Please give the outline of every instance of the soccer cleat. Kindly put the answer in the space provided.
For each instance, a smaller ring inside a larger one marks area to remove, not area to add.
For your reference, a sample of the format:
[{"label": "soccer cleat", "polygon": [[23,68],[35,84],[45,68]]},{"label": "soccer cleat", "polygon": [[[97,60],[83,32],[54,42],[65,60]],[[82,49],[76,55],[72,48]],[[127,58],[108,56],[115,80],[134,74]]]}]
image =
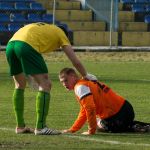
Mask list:
[{"label": "soccer cleat", "polygon": [[44,128],[40,130],[36,129],[35,129],[34,133],[36,134],[34,135],[57,135],[61,134],[61,132],[57,130],[47,128],[47,127]]},{"label": "soccer cleat", "polygon": [[147,132],[150,132],[150,125],[146,125],[145,127]]},{"label": "soccer cleat", "polygon": [[34,130],[31,128],[26,127],[22,128],[16,127],[16,131],[15,129],[16,134],[30,133],[34,133]]},{"label": "soccer cleat", "polygon": [[133,126],[134,131],[137,132],[150,132],[150,125],[146,125],[142,126],[142,125],[137,124]]}]

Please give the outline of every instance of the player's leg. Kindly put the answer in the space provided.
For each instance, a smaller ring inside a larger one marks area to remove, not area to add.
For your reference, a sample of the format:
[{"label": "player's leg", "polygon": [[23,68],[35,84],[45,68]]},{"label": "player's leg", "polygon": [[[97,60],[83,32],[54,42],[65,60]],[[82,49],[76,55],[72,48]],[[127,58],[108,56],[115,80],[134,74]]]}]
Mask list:
[{"label": "player's leg", "polygon": [[34,131],[34,130],[25,126],[24,115],[24,90],[26,86],[26,78],[24,74],[23,73],[19,73],[21,74],[15,75],[13,77],[15,85],[15,89],[13,95],[13,103],[16,119],[17,123],[16,132],[17,134],[24,133],[33,133]]},{"label": "player's leg", "polygon": [[24,90],[26,85],[26,81],[25,77],[23,73],[19,73],[21,74],[15,75],[13,77],[15,85],[15,89],[13,95],[13,104],[15,112],[16,119],[17,123],[17,127],[23,127],[25,126],[24,117]]},{"label": "player's leg", "polygon": [[15,89],[14,90],[12,99],[13,101],[13,106],[15,114],[17,125],[16,124],[17,128],[15,129],[20,128],[21,128],[25,126],[24,118],[23,114],[24,110],[24,90],[26,83],[25,78],[22,72],[23,71],[22,68],[21,63],[17,56],[15,52],[15,42],[9,42],[6,49],[6,54],[9,66],[10,66],[10,72],[11,76],[13,76],[14,81],[15,85]]},{"label": "player's leg", "polygon": [[101,121],[101,124],[105,127],[106,131],[113,132],[113,133],[122,132],[129,132],[131,131],[131,127],[134,119],[134,111],[132,105],[127,101],[125,101],[124,105],[123,105],[118,113],[111,117]]},{"label": "player's leg", "polygon": [[46,135],[60,134],[60,132],[56,130],[50,129],[46,127],[46,120],[48,113],[49,110],[50,96],[51,82],[48,76],[48,74],[35,74],[37,75],[32,75],[32,76],[37,83],[39,87],[39,91],[36,98],[36,110],[37,116],[36,125],[35,134],[38,135],[44,134],[44,135],[48,134]]},{"label": "player's leg", "polygon": [[48,114],[50,99],[50,95],[51,83],[48,77],[48,74],[38,74],[36,75],[32,75],[35,80],[38,84],[39,88],[39,91],[36,98],[36,108],[37,118],[36,125],[36,129],[41,129],[45,127],[46,125],[46,118]]},{"label": "player's leg", "polygon": [[133,121],[133,123],[132,128],[134,132],[150,132],[150,123],[143,122],[139,121]]}]

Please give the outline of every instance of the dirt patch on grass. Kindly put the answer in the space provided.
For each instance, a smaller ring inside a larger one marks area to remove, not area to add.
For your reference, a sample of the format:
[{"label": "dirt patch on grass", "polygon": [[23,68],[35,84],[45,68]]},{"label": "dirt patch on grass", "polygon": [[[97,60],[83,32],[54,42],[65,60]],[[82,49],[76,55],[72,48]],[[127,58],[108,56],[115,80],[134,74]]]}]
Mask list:
[{"label": "dirt patch on grass", "polygon": [[[150,61],[150,52],[76,52],[77,55],[81,60],[86,61]],[[55,61],[55,62],[59,61],[59,62],[68,60],[68,59],[64,53],[65,52],[50,52],[52,53],[44,54],[43,55],[46,61]],[[0,52],[0,61],[6,61],[6,59],[5,52]]]},{"label": "dirt patch on grass", "polygon": [[[76,52],[77,55],[81,60],[86,61],[150,61],[150,52]],[[59,61],[66,61],[67,59],[67,58],[63,52],[51,52],[53,53],[46,54],[45,57],[46,60]]]}]

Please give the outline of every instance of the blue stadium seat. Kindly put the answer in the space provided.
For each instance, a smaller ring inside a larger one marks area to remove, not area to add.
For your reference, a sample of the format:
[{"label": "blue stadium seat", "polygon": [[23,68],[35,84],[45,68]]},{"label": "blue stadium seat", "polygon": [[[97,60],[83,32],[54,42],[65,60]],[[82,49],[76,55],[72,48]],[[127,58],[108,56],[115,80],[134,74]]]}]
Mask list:
[{"label": "blue stadium seat", "polygon": [[150,12],[150,5],[147,5],[146,8],[146,12]]},{"label": "blue stadium seat", "polygon": [[121,0],[122,3],[127,4],[127,3],[130,4],[134,3],[134,0]]},{"label": "blue stadium seat", "polygon": [[23,2],[18,2],[16,3],[15,4],[15,9],[18,10],[30,10],[30,6]]},{"label": "blue stadium seat", "polygon": [[19,13],[14,13],[10,14],[10,21],[13,22],[26,22],[27,21],[24,15]]},{"label": "blue stadium seat", "polygon": [[7,14],[0,13],[0,22],[10,22],[10,16]]},{"label": "blue stadium seat", "polygon": [[65,33],[65,31],[68,32],[69,30],[68,25],[63,23],[59,23],[61,24],[56,25],[63,30]]},{"label": "blue stadium seat", "polygon": [[52,23],[53,21],[53,15],[51,14],[43,14],[42,17],[42,21],[48,23]]},{"label": "blue stadium seat", "polygon": [[36,2],[33,0],[0,0],[0,2]]},{"label": "blue stadium seat", "polygon": [[35,0],[23,0],[21,1],[30,2],[35,2]]},{"label": "blue stadium seat", "polygon": [[68,29],[68,25],[63,23],[61,23],[57,26],[60,27],[62,27],[66,29],[67,31]]},{"label": "blue stadium seat", "polygon": [[73,31],[68,28],[67,24],[61,23],[57,25],[58,27],[62,29],[69,38],[70,39],[71,39],[73,35]]},{"label": "blue stadium seat", "polygon": [[8,30],[11,32],[15,32],[21,28],[22,27],[24,26],[20,24],[8,24]]},{"label": "blue stadium seat", "polygon": [[43,4],[37,3],[30,3],[30,9],[35,10],[45,10],[42,5]]},{"label": "blue stadium seat", "polygon": [[135,3],[147,3],[149,1],[145,0],[135,0]]},{"label": "blue stadium seat", "polygon": [[1,24],[0,25],[0,32],[7,32],[8,30],[8,29],[5,25]]},{"label": "blue stadium seat", "polygon": [[144,19],[145,24],[146,23],[150,23],[150,15],[146,15]]},{"label": "blue stadium seat", "polygon": [[14,5],[9,3],[3,2],[1,2],[0,5],[0,10],[14,10]]},{"label": "blue stadium seat", "polygon": [[61,22],[57,20],[55,20],[55,24],[57,25],[61,24]]},{"label": "blue stadium seat", "polygon": [[146,10],[144,6],[145,5],[139,4],[133,4],[132,7],[132,11],[135,12],[146,12]]},{"label": "blue stadium seat", "polygon": [[33,14],[28,14],[27,18],[28,22],[41,22],[42,20],[41,16],[39,14],[31,13]]}]

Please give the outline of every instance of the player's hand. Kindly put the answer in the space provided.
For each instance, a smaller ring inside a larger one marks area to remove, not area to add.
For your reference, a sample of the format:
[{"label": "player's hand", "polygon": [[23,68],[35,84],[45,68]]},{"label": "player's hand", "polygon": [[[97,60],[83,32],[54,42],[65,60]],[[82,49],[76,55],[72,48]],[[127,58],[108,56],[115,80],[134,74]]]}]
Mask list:
[{"label": "player's hand", "polygon": [[69,133],[73,133],[68,129],[64,129],[66,130],[62,130],[61,132],[62,134]]},{"label": "player's hand", "polygon": [[92,135],[87,131],[80,134],[84,135]]},{"label": "player's hand", "polygon": [[87,73],[87,75],[82,78],[93,81],[97,81],[97,77],[95,75]]}]

